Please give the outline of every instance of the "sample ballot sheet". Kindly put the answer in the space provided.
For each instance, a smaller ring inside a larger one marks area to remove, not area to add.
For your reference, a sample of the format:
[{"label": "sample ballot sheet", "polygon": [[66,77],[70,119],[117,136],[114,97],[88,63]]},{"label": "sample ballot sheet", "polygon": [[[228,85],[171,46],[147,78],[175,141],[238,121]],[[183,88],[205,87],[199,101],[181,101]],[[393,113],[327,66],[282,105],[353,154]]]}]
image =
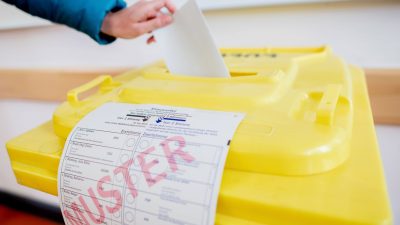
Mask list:
[{"label": "sample ballot sheet", "polygon": [[210,225],[214,223],[218,195],[225,162],[231,140],[237,127],[245,115],[241,113],[213,111],[157,105],[141,104],[106,103],[83,118],[74,128],[66,141],[58,172],[58,190],[61,208],[66,224],[116,224],[159,225],[169,224]]}]

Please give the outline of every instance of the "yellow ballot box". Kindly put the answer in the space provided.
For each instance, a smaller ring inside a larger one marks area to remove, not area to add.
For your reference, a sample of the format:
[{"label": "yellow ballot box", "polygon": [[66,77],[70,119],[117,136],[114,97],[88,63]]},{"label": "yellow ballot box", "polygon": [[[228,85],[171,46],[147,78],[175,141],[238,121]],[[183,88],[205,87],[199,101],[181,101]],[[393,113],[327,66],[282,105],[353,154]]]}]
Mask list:
[{"label": "yellow ballot box", "polygon": [[[364,74],[359,68],[347,64],[332,53],[329,47],[311,48],[279,48],[223,49],[222,54],[231,74],[230,78],[191,77],[178,74],[170,74],[163,63],[158,63],[114,77],[104,75],[67,93],[67,101],[61,104],[54,113],[52,120],[8,142],[7,147],[14,173],[19,183],[57,196],[57,171],[65,140],[76,123],[92,110],[107,102],[118,102],[138,104],[146,103],[225,111],[243,112],[247,114],[232,139],[219,193],[216,223],[221,225],[258,224],[392,224],[392,216],[368,98]],[[94,88],[99,88],[96,93],[83,99],[78,96]]]}]

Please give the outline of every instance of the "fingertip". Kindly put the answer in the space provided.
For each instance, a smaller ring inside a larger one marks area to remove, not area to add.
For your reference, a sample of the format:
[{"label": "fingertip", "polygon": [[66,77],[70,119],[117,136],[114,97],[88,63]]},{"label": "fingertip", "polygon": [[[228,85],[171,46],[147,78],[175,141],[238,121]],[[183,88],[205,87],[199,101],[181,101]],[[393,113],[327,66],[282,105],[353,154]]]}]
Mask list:
[{"label": "fingertip", "polygon": [[168,0],[166,0],[166,3],[165,4],[167,8],[171,14],[175,13],[176,9],[176,8],[172,1]]}]

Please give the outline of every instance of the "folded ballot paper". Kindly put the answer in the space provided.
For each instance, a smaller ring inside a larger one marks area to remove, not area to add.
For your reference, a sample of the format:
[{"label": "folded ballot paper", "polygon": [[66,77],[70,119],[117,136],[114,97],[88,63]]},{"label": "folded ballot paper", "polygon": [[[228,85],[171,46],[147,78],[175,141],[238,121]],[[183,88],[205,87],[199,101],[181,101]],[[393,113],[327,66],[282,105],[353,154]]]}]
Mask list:
[{"label": "folded ballot paper", "polygon": [[208,28],[201,11],[198,6],[195,0],[181,0],[175,2],[178,10],[173,14],[174,22],[168,26],[154,31],[155,38],[163,53],[166,64],[170,72],[174,74],[193,76],[222,77],[230,77],[229,73],[219,52]]},{"label": "folded ballot paper", "polygon": [[162,225],[188,224],[195,225],[210,225],[214,224],[218,194],[223,170],[231,138],[244,115],[240,113],[212,111],[159,105],[143,104],[106,103],[90,113],[79,122],[71,132],[66,142],[59,166],[58,177],[58,191],[61,208],[66,224],[115,224]]}]

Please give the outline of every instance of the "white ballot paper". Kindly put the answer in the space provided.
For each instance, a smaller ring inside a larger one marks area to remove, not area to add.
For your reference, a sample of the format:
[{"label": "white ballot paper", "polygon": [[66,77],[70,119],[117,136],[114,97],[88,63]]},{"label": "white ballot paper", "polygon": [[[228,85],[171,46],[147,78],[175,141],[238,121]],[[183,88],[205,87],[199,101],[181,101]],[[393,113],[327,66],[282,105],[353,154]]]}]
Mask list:
[{"label": "white ballot paper", "polygon": [[230,141],[238,125],[245,115],[241,113],[212,111],[157,105],[113,103],[106,103],[90,113],[77,124],[66,141],[58,172],[58,191],[62,213],[66,224],[116,224],[159,225],[172,224],[209,225],[214,224],[217,200],[222,175]]},{"label": "white ballot paper", "polygon": [[197,5],[195,0],[185,0],[183,3],[177,4],[177,10],[173,16],[174,20],[172,24],[153,32],[158,45],[160,46],[164,55],[164,59],[168,68],[171,73],[183,75],[194,76],[221,77],[230,77],[229,73],[219,52],[208,28],[201,11]]}]

